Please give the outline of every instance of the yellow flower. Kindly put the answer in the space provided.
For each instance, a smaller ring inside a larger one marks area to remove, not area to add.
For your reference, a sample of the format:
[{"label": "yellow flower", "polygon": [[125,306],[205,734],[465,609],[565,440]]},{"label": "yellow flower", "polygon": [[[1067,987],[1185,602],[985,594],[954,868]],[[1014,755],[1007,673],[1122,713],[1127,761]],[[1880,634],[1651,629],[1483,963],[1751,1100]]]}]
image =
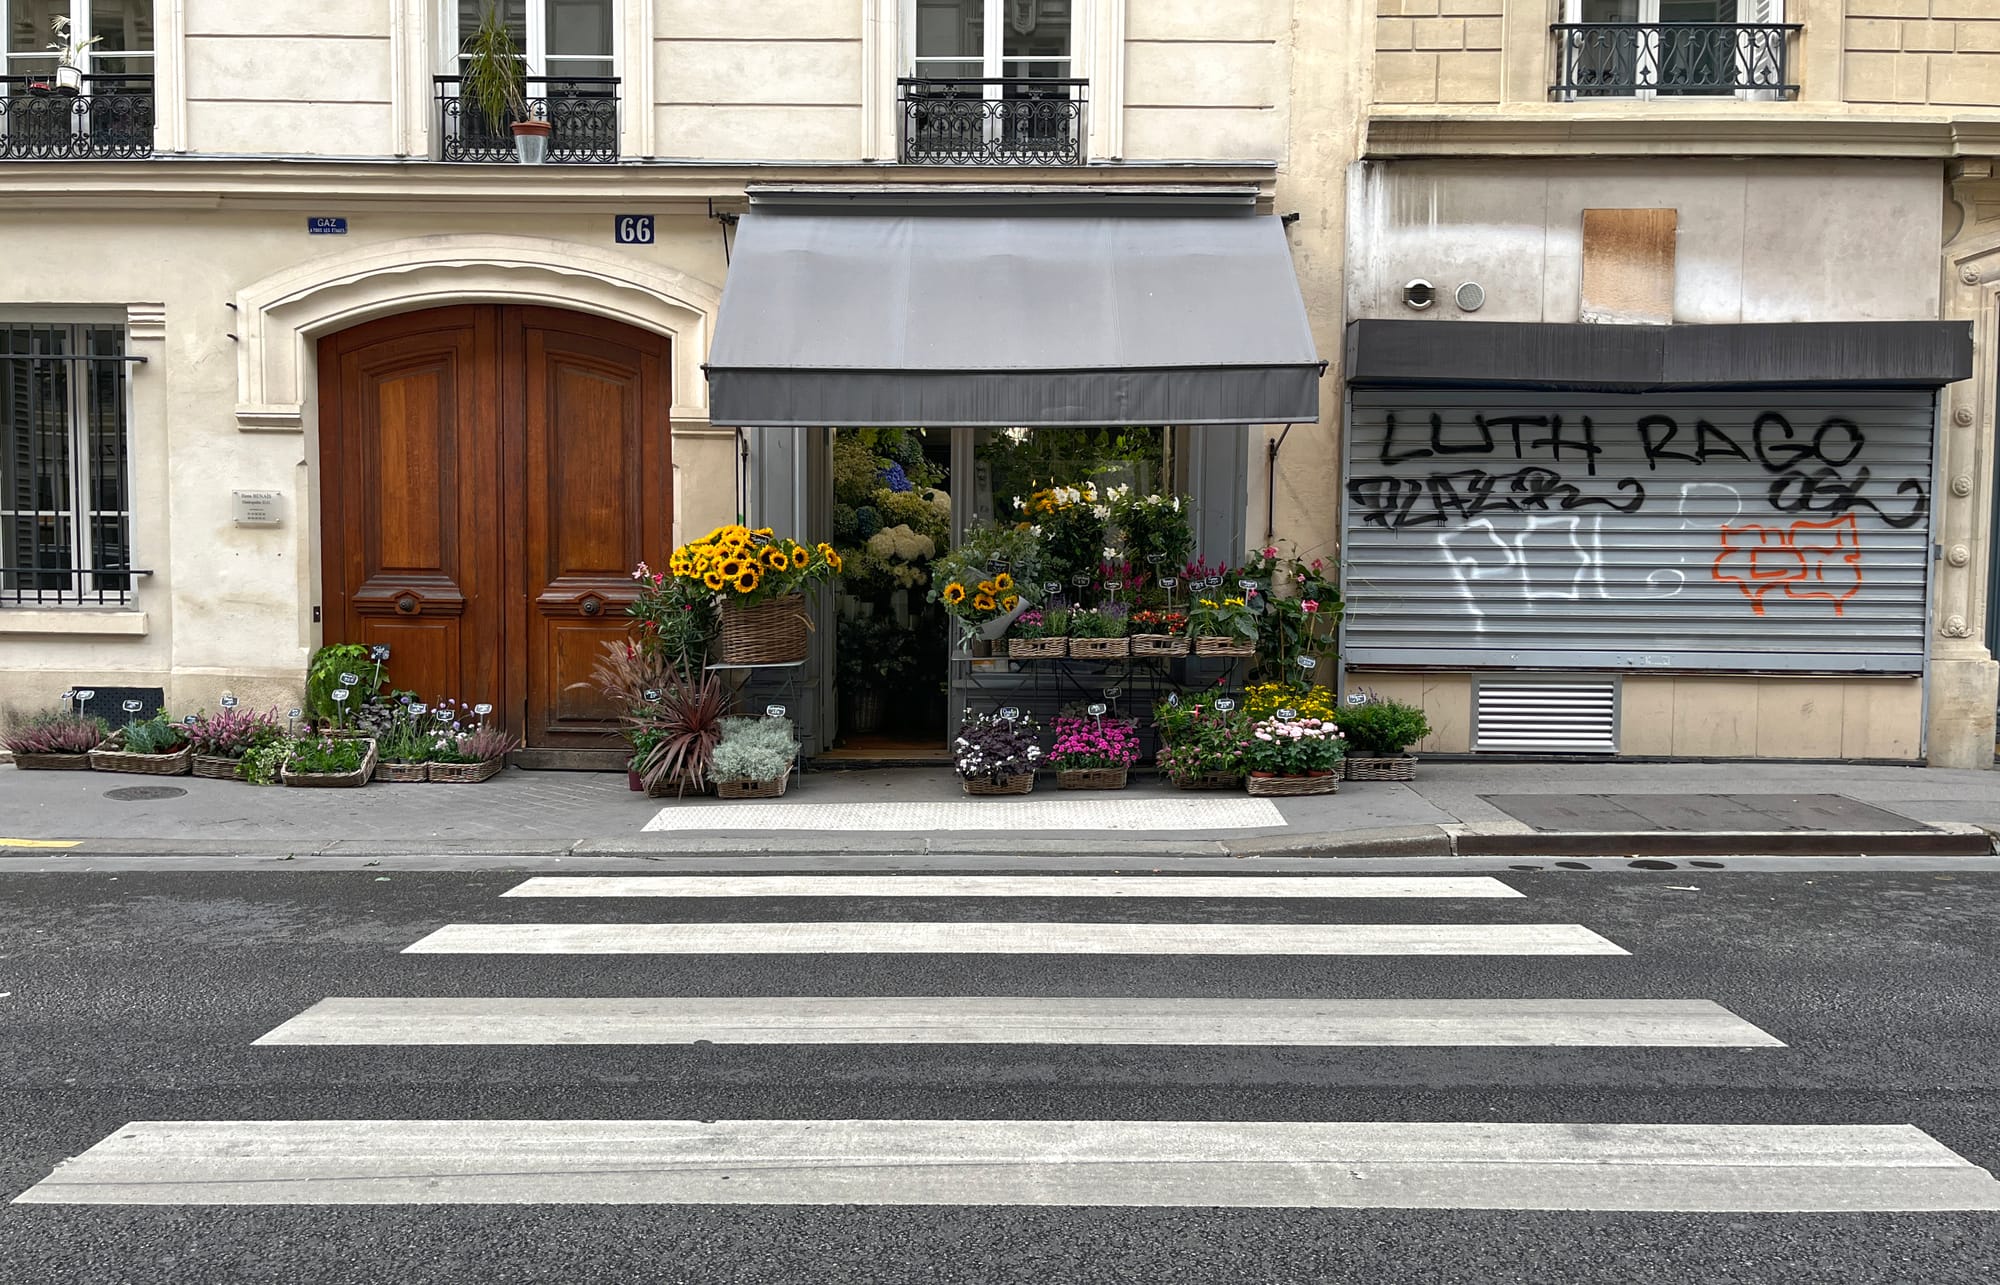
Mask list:
[{"label": "yellow flower", "polygon": [[732,579],[739,575],[744,569],[742,561],[736,557],[731,557],[721,561],[715,568],[726,578]]},{"label": "yellow flower", "polygon": [[811,554],[802,546],[793,546],[791,559],[793,568],[803,570],[809,566],[811,559]]},{"label": "yellow flower", "polygon": [[1004,593],[1014,588],[1014,582],[1010,573],[1003,572],[994,577],[993,583],[994,591]]},{"label": "yellow flower", "polygon": [[983,611],[992,611],[996,608],[994,600],[988,593],[982,593],[975,597],[973,605],[976,610]]},{"label": "yellow flower", "polygon": [[723,589],[728,581],[718,572],[710,570],[703,577],[703,583],[711,590],[719,591]]},{"label": "yellow flower", "polygon": [[759,574],[755,568],[748,568],[735,578],[735,589],[741,594],[747,594],[754,591],[758,586],[760,579]]},{"label": "yellow flower", "polygon": [[782,571],[788,566],[789,560],[784,551],[780,548],[774,546],[764,550],[763,559],[765,563],[771,570]]},{"label": "yellow flower", "polygon": [[843,566],[843,561],[840,555],[835,551],[827,549],[824,556],[831,570],[837,573],[841,571]]},{"label": "yellow flower", "polygon": [[1001,609],[1011,612],[1019,605],[1020,599],[1018,595],[1014,594],[1008,594],[1005,598],[1001,599],[1000,604]]},{"label": "yellow flower", "polygon": [[757,528],[752,534],[763,537],[770,537],[774,534],[773,527]]},{"label": "yellow flower", "polygon": [[962,602],[967,594],[963,583],[953,582],[946,586],[943,592],[943,598],[948,604],[956,605]]},{"label": "yellow flower", "polygon": [[991,581],[980,581],[977,586],[977,591],[981,594],[986,595],[990,595],[996,592],[997,586]]}]

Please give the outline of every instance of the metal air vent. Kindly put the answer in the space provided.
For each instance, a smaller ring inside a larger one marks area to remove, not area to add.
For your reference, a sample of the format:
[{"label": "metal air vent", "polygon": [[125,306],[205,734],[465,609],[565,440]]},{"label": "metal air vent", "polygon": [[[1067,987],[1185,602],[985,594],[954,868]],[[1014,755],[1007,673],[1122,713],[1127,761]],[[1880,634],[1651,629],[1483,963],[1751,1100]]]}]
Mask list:
[{"label": "metal air vent", "polygon": [[1566,680],[1491,678],[1474,680],[1474,752],[1615,754],[1617,750],[1619,687],[1617,678]]}]

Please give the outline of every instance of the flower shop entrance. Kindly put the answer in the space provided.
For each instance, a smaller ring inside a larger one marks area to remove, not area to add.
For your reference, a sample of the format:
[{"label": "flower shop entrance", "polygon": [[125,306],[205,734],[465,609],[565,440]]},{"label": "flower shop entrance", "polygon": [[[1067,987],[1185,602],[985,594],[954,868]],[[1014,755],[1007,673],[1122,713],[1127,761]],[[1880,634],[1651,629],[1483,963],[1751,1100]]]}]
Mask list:
[{"label": "flower shop entrance", "polygon": [[426,700],[487,701],[548,765],[621,766],[627,753],[591,673],[604,643],[628,636],[633,565],[645,559],[665,563],[673,533],[668,338],[606,320],[555,309],[485,305],[442,308],[394,316],[329,336],[319,346],[319,457],[324,641],[389,645],[389,682]]}]

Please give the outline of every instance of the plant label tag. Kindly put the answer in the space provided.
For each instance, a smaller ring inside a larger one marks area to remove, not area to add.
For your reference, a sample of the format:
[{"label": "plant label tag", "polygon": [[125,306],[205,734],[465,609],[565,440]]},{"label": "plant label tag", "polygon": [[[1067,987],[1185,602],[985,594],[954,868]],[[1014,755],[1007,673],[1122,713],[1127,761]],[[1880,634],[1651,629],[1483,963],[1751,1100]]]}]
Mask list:
[{"label": "plant label tag", "polygon": [[370,647],[370,658],[379,663],[387,661],[390,657],[390,647],[385,644],[376,644]]},{"label": "plant label tag", "polygon": [[1257,581],[1249,579],[1243,579],[1238,581],[1238,587],[1246,592],[1255,592],[1259,586]]},{"label": "plant label tag", "polygon": [[127,699],[122,702],[122,709],[126,712],[131,713],[135,713],[139,711],[143,708],[143,702],[136,699]]},{"label": "plant label tag", "polygon": [[183,722],[185,726],[194,726],[196,722],[196,717],[191,714],[184,717]]},{"label": "plant label tag", "polygon": [[1118,686],[1110,686],[1104,689],[1104,693],[1107,699],[1114,700],[1122,693],[1122,687]]},{"label": "plant label tag", "polygon": [[1063,587],[1060,582],[1051,581],[1044,583],[1043,587],[1046,592],[1051,595],[1059,595]]},{"label": "plant label tag", "polygon": [[1319,661],[1314,657],[1310,656],[1302,656],[1297,659],[1297,664],[1302,670],[1309,671],[1316,670]]},{"label": "plant label tag", "polygon": [[1152,563],[1157,564],[1165,560],[1165,554],[1155,552],[1147,555],[1147,560]]},{"label": "plant label tag", "polygon": [[428,711],[428,704],[415,703],[409,706],[409,712],[414,717],[422,715]]},{"label": "plant label tag", "polygon": [[781,719],[787,716],[787,706],[780,704],[767,705],[764,717],[772,719]]},{"label": "plant label tag", "polygon": [[1219,699],[1214,702],[1215,708],[1220,712],[1225,713],[1232,712],[1236,707],[1236,703],[1233,699],[1224,697]]},{"label": "plant label tag", "polygon": [[302,711],[300,708],[291,708],[288,712],[288,719],[295,721],[301,717]]},{"label": "plant label tag", "polygon": [[75,692],[76,698],[81,701],[88,701],[96,697],[97,692],[93,689],[80,689]]},{"label": "plant label tag", "polygon": [[1352,693],[1347,698],[1347,703],[1351,706],[1359,706],[1366,703],[1366,696],[1362,693]]},{"label": "plant label tag", "polygon": [[1167,704],[1171,707],[1178,707],[1180,700],[1178,693],[1170,693],[1167,699]]},{"label": "plant label tag", "polygon": [[660,698],[660,692],[656,689],[647,689],[644,693],[644,697],[647,702],[657,702]]},{"label": "plant label tag", "polygon": [[489,703],[480,703],[475,705],[473,711],[477,716],[484,717],[492,713],[494,707]]},{"label": "plant label tag", "polygon": [[227,709],[232,709],[238,706],[239,703],[238,698],[233,695],[225,694],[220,698],[219,703],[222,708]]},{"label": "plant label tag", "polygon": [[1072,584],[1080,588],[1088,586],[1091,582],[1091,576],[1087,573],[1077,573],[1072,576],[1071,580]]},{"label": "plant label tag", "polygon": [[357,685],[360,681],[359,676],[350,672],[344,672],[339,675],[339,681],[343,686],[351,688]]},{"label": "plant label tag", "polygon": [[1017,721],[1020,715],[1019,707],[1004,707],[998,711],[998,716],[1001,720],[1009,722]]},{"label": "plant label tag", "polygon": [[1087,713],[1094,717],[1100,717],[1105,714],[1107,710],[1107,706],[1102,703],[1094,703],[1087,706]]},{"label": "plant label tag", "polygon": [[70,701],[76,698],[78,694],[75,689],[70,689],[62,693],[60,699],[65,702]]},{"label": "plant label tag", "polygon": [[351,692],[345,687],[334,690],[330,695],[331,699],[336,702],[344,704],[351,698]]},{"label": "plant label tag", "polygon": [[1163,588],[1171,590],[1178,586],[1179,581],[1177,577],[1162,577],[1159,582]]},{"label": "plant label tag", "polygon": [[1276,711],[1276,716],[1279,720],[1288,722],[1294,720],[1297,716],[1296,710],[1289,708],[1281,708]]}]

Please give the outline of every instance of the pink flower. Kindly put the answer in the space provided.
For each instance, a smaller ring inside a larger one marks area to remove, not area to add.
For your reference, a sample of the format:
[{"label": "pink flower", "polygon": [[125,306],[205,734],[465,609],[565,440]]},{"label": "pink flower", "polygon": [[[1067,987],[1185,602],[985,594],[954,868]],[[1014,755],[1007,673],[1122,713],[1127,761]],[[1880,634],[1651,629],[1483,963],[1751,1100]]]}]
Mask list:
[{"label": "pink flower", "polygon": [[1263,549],[1263,557],[1274,559],[1278,556],[1278,550],[1274,545]]},{"label": "pink flower", "polygon": [[1306,600],[1301,603],[1301,610],[1307,614],[1313,614],[1317,612],[1319,608],[1319,603],[1315,600]]}]

